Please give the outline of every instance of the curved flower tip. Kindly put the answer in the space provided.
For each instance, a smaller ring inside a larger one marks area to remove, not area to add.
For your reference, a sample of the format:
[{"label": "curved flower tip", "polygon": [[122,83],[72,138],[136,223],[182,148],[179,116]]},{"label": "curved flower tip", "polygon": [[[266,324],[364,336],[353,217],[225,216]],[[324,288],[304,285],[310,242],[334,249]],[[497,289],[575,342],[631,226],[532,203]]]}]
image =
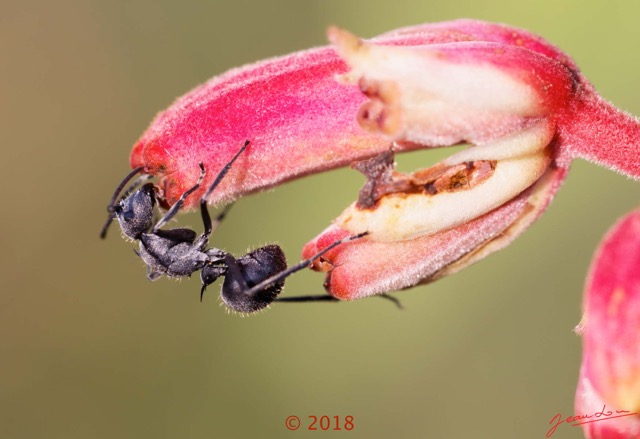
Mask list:
[{"label": "curved flower tip", "polygon": [[[640,126],[636,120],[602,100],[568,57],[544,40],[527,32],[502,25],[465,20],[449,23],[449,36],[420,45],[391,45],[362,40],[344,30],[330,28],[328,37],[351,69],[341,76],[341,82],[354,85],[369,99],[358,110],[358,121],[365,130],[382,135],[394,142],[393,151],[400,151],[407,145],[426,147],[446,146],[466,142],[473,146],[434,166],[408,175],[395,172],[391,152],[354,165],[368,178],[358,201],[344,211],[330,228],[304,247],[305,258],[329,245],[331,236],[370,232],[365,239],[348,243],[327,254],[315,269],[330,271],[326,286],[329,293],[339,298],[352,299],[422,284],[456,271],[507,245],[542,213],[561,184],[572,158],[583,157],[640,178]],[[423,32],[433,31],[443,25],[424,26]]]},{"label": "curved flower tip", "polygon": [[585,290],[583,318],[579,330],[583,338],[583,356],[576,398],[576,413],[598,413],[606,404],[607,410],[621,417],[583,424],[587,438],[640,438],[640,237],[640,210],[636,210],[618,222],[606,236],[595,256]]}]

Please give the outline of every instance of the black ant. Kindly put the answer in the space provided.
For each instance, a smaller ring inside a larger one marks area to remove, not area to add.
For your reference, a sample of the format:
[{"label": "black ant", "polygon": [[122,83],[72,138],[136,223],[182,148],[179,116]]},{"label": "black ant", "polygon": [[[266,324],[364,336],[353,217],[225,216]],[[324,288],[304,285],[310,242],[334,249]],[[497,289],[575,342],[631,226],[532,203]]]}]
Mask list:
[{"label": "black ant", "polygon": [[206,172],[203,164],[199,164],[201,172],[197,183],[183,194],[158,222],[153,224],[156,196],[153,184],[148,182],[135,191],[134,189],[151,176],[143,175],[127,189],[116,204],[119,194],[134,176],[142,172],[143,167],[136,168],[126,176],[117,188],[108,207],[109,217],[99,236],[104,239],[110,224],[116,217],[123,233],[128,237],[139,242],[138,254],[147,265],[147,277],[153,281],[164,275],[171,277],[189,276],[200,269],[202,282],[201,299],[206,288],[221,276],[225,277],[221,292],[222,299],[229,308],[242,313],[251,313],[262,309],[275,301],[301,302],[306,301],[338,301],[334,297],[326,295],[277,298],[284,285],[286,277],[309,266],[313,261],[340,244],[366,236],[366,232],[339,240],[310,258],[288,268],[284,253],[278,245],[268,245],[257,249],[237,259],[223,250],[206,247],[210,236],[227,214],[229,206],[212,223],[206,200],[222,180],[238,157],[244,152],[250,141],[246,141],[244,145],[219,173],[200,201],[200,209],[204,227],[203,233],[199,236],[192,229],[180,228],[164,230],[163,226],[176,215],[187,197],[200,187]]}]

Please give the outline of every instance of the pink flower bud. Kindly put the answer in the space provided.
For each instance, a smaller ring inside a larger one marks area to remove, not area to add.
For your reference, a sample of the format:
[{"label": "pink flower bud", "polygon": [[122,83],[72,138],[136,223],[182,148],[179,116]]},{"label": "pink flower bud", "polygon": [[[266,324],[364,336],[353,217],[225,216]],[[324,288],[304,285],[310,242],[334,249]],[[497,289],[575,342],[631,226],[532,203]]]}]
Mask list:
[{"label": "pink flower bud", "polygon": [[[212,79],[176,100],[169,108],[159,113],[133,148],[130,159],[131,167],[145,166],[145,172],[159,177],[158,185],[163,203],[170,206],[198,180],[200,161],[209,171],[202,188],[207,187],[215,175],[234,155],[247,139],[251,141],[250,146],[208,200],[212,203],[227,201],[305,175],[347,165],[355,161],[386,151],[390,141],[384,136],[362,130],[356,121],[356,113],[366,98],[358,89],[335,81],[335,75],[346,72],[347,66],[330,46],[300,52],[235,69]],[[402,34],[383,37],[376,41],[391,44],[420,44],[428,42],[430,37],[422,35],[417,27],[416,33],[409,31]],[[206,189],[201,189],[188,198],[185,207],[193,208]],[[406,149],[421,147],[415,144]]]},{"label": "pink flower bud", "polygon": [[583,319],[578,329],[583,338],[583,357],[576,397],[576,413],[585,414],[596,413],[605,405],[612,414],[611,418],[583,424],[586,437],[592,439],[601,438],[606,439],[613,438],[628,439],[640,437],[640,356],[640,210],[636,210],[617,223],[608,233],[595,256],[585,290]]}]

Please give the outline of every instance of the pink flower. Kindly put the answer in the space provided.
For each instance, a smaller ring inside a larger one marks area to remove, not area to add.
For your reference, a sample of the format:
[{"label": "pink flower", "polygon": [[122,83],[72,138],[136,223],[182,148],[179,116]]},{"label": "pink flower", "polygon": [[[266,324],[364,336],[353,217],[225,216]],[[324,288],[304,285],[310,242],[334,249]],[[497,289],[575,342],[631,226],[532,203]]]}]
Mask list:
[{"label": "pink flower", "polygon": [[[582,157],[635,177],[640,177],[638,121],[600,98],[569,57],[539,37],[509,26],[466,20],[402,28],[365,42],[343,30],[331,28],[328,35],[335,47],[314,49],[233,70],[188,93],[159,115],[132,150],[131,166],[145,165],[146,172],[157,175],[164,203],[170,205],[197,180],[199,161],[217,172],[248,138],[253,143],[209,200],[212,204],[225,201],[302,176],[354,163],[369,178],[356,203],[348,208],[333,224],[303,248],[305,258],[341,237],[368,230],[370,236],[340,246],[325,255],[314,268],[328,272],[327,291],[340,299],[353,299],[413,286],[454,272],[509,244],[543,212],[562,182],[572,159]],[[453,145],[463,142],[474,145],[437,165],[405,176],[394,172],[392,152]],[[196,192],[186,202],[192,207],[201,194]]]},{"label": "pink flower", "polygon": [[640,210],[636,210],[618,222],[607,234],[594,258],[585,291],[582,322],[578,329],[583,338],[583,357],[575,403],[576,413],[585,414],[598,413],[605,405],[611,414],[596,421],[583,424],[586,437],[592,439],[627,439],[640,437],[640,356]]}]

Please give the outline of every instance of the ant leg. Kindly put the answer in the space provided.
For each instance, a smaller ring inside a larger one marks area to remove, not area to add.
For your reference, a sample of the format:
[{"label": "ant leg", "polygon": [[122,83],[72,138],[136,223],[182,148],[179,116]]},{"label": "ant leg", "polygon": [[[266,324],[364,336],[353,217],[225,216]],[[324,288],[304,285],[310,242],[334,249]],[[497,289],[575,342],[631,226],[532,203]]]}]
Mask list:
[{"label": "ant leg", "polygon": [[203,235],[199,239],[198,245],[205,246],[208,242],[209,237],[215,230],[226,216],[231,206],[231,205],[226,206],[213,223],[207,207],[207,199],[222,180],[238,157],[243,153],[250,142],[247,140],[237,153],[234,156],[222,169],[217,176],[200,201],[201,216],[203,221],[204,229]]},{"label": "ant leg", "polygon": [[384,293],[377,296],[388,300],[389,300],[394,304],[398,307],[397,308],[401,310],[405,308],[403,306],[399,299],[386,293]]},{"label": "ant leg", "polygon": [[243,153],[250,142],[249,140],[246,140],[244,144],[231,160],[225,165],[207,191],[203,197],[202,196],[201,203],[206,203],[206,199],[210,196],[213,191],[219,184],[230,169],[233,164],[239,156]]},{"label": "ant leg", "polygon": [[[308,267],[312,262],[334,248],[341,244],[366,236],[370,232],[364,232],[359,234],[346,237],[333,243],[326,248],[307,259],[303,260],[297,264],[269,278],[249,289],[245,291],[245,295],[252,295],[267,288],[273,284],[283,279],[296,272]],[[322,299],[326,301],[331,299]]]},{"label": "ant leg", "polygon": [[201,214],[203,221],[204,226],[204,230],[203,234],[199,237],[197,243],[194,245],[200,248],[204,248],[208,242],[211,234],[216,231],[219,226],[228,214],[233,204],[233,203],[226,205],[213,222],[212,221],[205,202],[204,206],[201,202]]},{"label": "ant leg", "polygon": [[228,207],[219,215],[216,221],[216,225],[212,224],[211,218],[207,206],[207,199],[222,180],[236,160],[246,148],[249,143],[248,139],[231,160],[224,166],[217,176],[200,201],[200,208],[204,226],[204,232],[203,236],[208,237],[222,220],[228,211]]},{"label": "ant leg", "polygon": [[194,244],[195,247],[200,248],[204,248],[208,243],[210,235],[215,232],[221,223],[226,217],[228,213],[233,205],[233,203],[224,207],[222,211],[217,215],[216,219],[212,222],[209,215],[208,210],[206,207],[201,211],[204,224],[205,224],[205,231],[198,239]]},{"label": "ant leg", "polygon": [[[335,297],[325,294],[323,295],[295,296],[292,297],[278,298],[274,301],[281,302],[321,302],[319,301],[328,302],[340,302],[341,300]],[[385,293],[375,296],[389,300],[395,304],[399,309],[403,309],[401,302],[397,298]]]},{"label": "ant leg", "polygon": [[233,205],[233,203],[225,206],[221,212],[218,215],[215,220],[211,225],[211,229],[210,234],[214,233],[217,229],[223,220],[225,219]]},{"label": "ant leg", "polygon": [[153,233],[157,232],[160,228],[166,224],[170,219],[174,217],[182,206],[187,196],[188,196],[199,188],[204,178],[206,172],[203,164],[200,162],[199,166],[201,170],[200,176],[196,184],[191,188],[182,194],[178,201],[174,204],[158,222],[153,229]]},{"label": "ant leg", "polygon": [[320,295],[297,296],[281,298],[276,298],[276,302],[309,302],[326,301],[337,302],[341,300],[337,298],[326,294],[322,294]]}]

